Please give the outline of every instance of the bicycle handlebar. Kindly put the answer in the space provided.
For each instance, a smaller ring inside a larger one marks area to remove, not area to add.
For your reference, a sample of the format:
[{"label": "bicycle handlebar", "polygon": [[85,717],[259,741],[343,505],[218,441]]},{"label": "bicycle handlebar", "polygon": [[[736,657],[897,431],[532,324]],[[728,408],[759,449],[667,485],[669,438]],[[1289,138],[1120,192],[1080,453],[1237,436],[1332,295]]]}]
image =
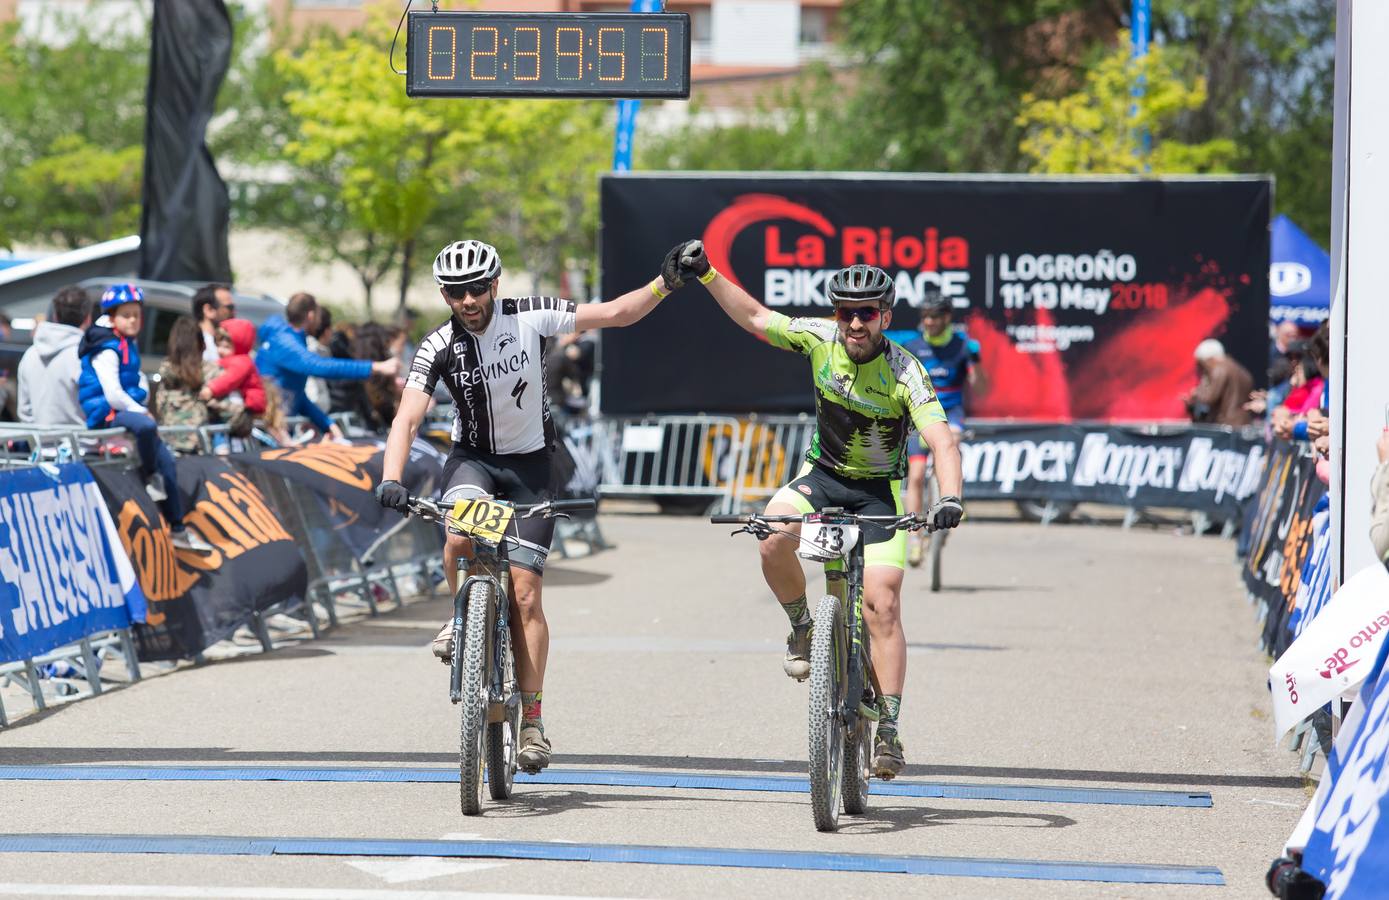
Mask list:
[{"label": "bicycle handlebar", "polygon": [[923,528],[935,530],[930,521],[912,514],[896,515],[861,515],[852,513],[819,511],[815,513],[771,516],[754,514],[740,516],[718,515],[709,517],[711,524],[734,524],[750,526],[755,523],[774,524],[801,523],[809,516],[827,514],[836,518],[849,519],[859,522],[877,523],[893,525],[897,528],[916,530]]},{"label": "bicycle handlebar", "polygon": [[[582,498],[578,499],[544,501],[534,504],[512,504],[517,517],[525,518],[538,514],[545,517],[576,511],[590,510],[596,508],[596,498]],[[408,499],[409,512],[427,519],[440,519],[446,514],[451,505],[435,499],[411,495]]]}]

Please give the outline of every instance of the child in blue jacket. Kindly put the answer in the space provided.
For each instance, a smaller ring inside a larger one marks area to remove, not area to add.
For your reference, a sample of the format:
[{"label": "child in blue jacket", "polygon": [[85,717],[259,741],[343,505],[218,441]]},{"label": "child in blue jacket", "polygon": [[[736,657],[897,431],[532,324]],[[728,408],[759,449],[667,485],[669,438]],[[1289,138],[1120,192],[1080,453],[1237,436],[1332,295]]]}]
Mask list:
[{"label": "child in blue jacket", "polygon": [[173,454],[159,437],[156,422],[144,404],[148,394],[140,368],[140,356],[136,340],[142,324],[143,295],[138,287],[126,283],[109,287],[100,298],[101,315],[84,335],[79,348],[81,371],[78,382],[78,400],[85,414],[88,428],[125,428],[135,439],[148,492],[161,506],[170,525],[174,547],[200,552],[211,552],[214,548],[198,535],[186,529],[183,520],[183,501],[179,490]]}]

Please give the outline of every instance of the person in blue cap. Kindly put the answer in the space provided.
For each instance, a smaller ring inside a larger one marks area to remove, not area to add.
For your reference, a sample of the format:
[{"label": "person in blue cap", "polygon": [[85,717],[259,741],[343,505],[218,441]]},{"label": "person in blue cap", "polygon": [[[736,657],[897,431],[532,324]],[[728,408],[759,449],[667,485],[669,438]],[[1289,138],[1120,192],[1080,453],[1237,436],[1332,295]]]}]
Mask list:
[{"label": "person in blue cap", "polygon": [[110,286],[100,298],[101,315],[83,336],[78,353],[81,363],[77,394],[89,428],[124,428],[134,436],[149,495],[159,503],[170,526],[174,547],[207,554],[215,549],[200,536],[187,530],[183,521],[183,500],[179,491],[174,456],[158,435],[156,422],[145,405],[148,392],[140,367],[140,355],[136,341],[143,321],[143,295],[139,287],[127,283]]}]

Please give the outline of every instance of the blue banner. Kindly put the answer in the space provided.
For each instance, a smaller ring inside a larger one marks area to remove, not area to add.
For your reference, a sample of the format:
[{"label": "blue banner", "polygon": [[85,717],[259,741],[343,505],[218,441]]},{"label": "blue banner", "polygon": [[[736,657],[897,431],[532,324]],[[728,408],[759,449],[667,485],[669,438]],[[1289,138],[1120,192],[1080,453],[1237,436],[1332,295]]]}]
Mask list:
[{"label": "blue banner", "polygon": [[[1342,729],[1353,731],[1353,738],[1346,744],[1339,735],[1324,777],[1331,785],[1316,813],[1314,829],[1305,848],[1302,868],[1326,884],[1325,900],[1348,900],[1384,897],[1385,884],[1389,884],[1389,673],[1385,666],[1389,645],[1386,641],[1362,687],[1358,699]],[[1358,713],[1358,724],[1351,721]]]},{"label": "blue banner", "polygon": [[0,472],[0,663],[31,658],[100,631],[126,627],[145,618],[145,598],[118,537],[106,505],[89,469],[80,463]]},{"label": "blue banner", "polygon": [[[621,172],[630,171],[632,167],[632,148],[637,114],[640,108],[640,100],[626,99],[617,101],[617,115],[613,170]],[[661,12],[662,0],[631,0],[630,11],[637,13]]]}]

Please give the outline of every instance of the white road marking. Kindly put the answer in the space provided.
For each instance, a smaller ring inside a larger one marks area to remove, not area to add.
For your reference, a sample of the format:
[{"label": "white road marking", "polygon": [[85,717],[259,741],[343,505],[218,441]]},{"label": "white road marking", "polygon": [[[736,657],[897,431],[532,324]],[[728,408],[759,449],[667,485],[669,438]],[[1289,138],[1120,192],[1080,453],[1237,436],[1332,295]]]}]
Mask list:
[{"label": "white road marking", "polygon": [[[345,860],[348,865],[379,878],[389,884],[397,884],[430,879],[450,875],[466,874],[506,866],[506,862],[481,862],[431,857],[409,857],[403,858]],[[469,841],[482,839],[482,835],[475,833],[450,833],[443,836],[441,840]]]},{"label": "white road marking", "polygon": [[416,890],[210,886],[81,884],[0,883],[0,896],[182,898],[234,898],[238,900],[603,900],[603,898],[581,898],[564,895],[513,894]]}]

